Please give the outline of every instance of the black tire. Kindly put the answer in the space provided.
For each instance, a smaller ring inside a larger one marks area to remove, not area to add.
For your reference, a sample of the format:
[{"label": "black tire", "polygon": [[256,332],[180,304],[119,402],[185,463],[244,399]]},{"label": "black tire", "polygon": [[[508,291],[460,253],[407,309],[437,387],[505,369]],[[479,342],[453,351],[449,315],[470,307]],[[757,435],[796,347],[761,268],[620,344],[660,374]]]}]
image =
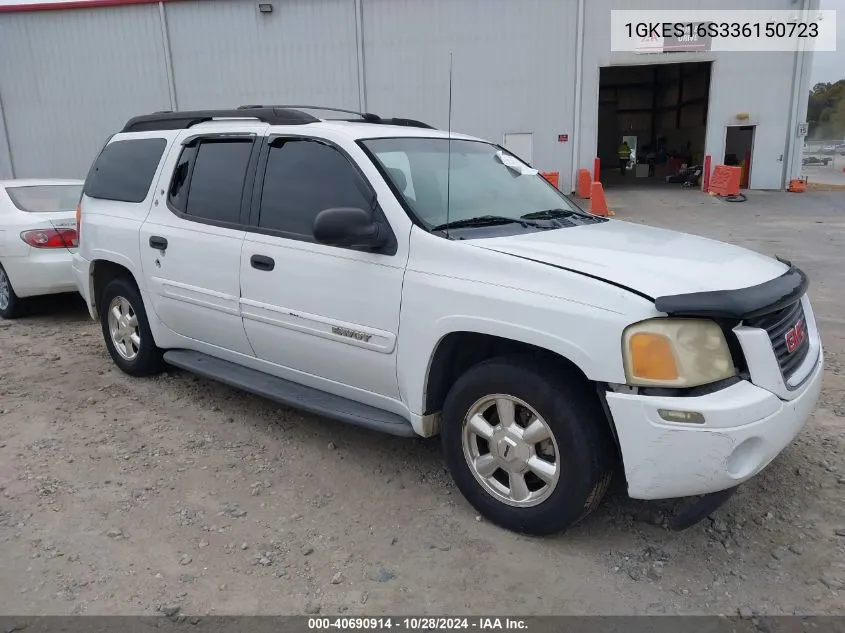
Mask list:
[{"label": "black tire", "polygon": [[[25,301],[18,297],[13,289],[11,281],[2,265],[0,265],[0,287],[5,295],[4,299],[0,299],[0,317],[7,319],[14,319],[24,314],[26,305]],[[3,283],[5,279],[5,286]]]},{"label": "black tire", "polygon": [[[479,513],[495,524],[513,531],[535,535],[544,535],[562,532],[584,518],[598,506],[609,486],[616,460],[608,425],[597,396],[580,375],[537,360],[522,356],[494,358],[475,366],[461,376],[448,393],[442,412],[442,441],[447,465],[458,488]],[[557,484],[544,500],[530,507],[515,507],[500,500],[478,482],[464,454],[463,435],[466,416],[477,401],[492,394],[506,394],[517,398],[530,406],[544,419],[556,442],[559,473]]]},{"label": "black tire", "polygon": [[[114,362],[122,371],[133,376],[146,376],[160,372],[163,366],[162,352],[155,344],[149,325],[144,305],[140,294],[134,281],[125,277],[119,277],[112,280],[105,286],[99,301],[99,314],[104,338],[109,352]],[[127,358],[119,352],[110,332],[109,312],[113,299],[122,298],[126,300],[131,308],[131,312],[137,320],[137,333],[141,339],[133,358]]]}]

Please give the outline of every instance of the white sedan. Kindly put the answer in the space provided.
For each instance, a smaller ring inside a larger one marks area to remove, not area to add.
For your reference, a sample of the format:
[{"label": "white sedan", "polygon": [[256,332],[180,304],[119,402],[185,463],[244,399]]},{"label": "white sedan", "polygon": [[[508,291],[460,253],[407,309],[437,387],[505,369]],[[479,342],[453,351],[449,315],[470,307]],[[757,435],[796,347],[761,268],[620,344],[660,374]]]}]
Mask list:
[{"label": "white sedan", "polygon": [[78,245],[75,211],[81,195],[83,182],[79,180],[37,179],[0,180],[0,317],[13,318],[20,314],[26,297],[76,291],[71,265],[72,254]]}]

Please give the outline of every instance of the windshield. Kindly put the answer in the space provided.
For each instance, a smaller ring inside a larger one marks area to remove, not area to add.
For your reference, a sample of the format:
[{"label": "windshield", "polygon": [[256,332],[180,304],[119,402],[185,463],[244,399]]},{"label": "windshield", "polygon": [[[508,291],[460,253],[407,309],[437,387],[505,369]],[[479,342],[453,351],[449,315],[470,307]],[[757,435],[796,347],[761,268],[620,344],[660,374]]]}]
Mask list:
[{"label": "windshield", "polygon": [[38,213],[42,212],[73,211],[79,201],[82,190],[82,184],[77,185],[43,185],[21,186],[7,186],[6,191],[15,206],[22,211]]},{"label": "windshield", "polygon": [[[489,143],[477,141],[451,139],[451,159],[449,155],[449,138],[406,138],[367,139],[361,143],[373,154],[417,218],[430,230],[475,218],[511,219],[516,220],[530,216],[543,217],[542,212],[575,213],[580,217],[592,218],[578,209],[560,192],[533,169],[512,155]],[[447,220],[447,186],[450,203]]]}]

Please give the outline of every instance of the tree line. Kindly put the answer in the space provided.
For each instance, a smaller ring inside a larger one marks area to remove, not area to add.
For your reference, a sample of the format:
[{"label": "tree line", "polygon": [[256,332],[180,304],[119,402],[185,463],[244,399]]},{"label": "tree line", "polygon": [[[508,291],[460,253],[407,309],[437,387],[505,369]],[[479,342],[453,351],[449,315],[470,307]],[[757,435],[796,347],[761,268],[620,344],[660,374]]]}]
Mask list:
[{"label": "tree line", "polygon": [[809,133],[808,138],[837,140],[845,139],[845,78],[833,83],[829,82],[817,83],[810,92],[807,119],[809,127]]}]

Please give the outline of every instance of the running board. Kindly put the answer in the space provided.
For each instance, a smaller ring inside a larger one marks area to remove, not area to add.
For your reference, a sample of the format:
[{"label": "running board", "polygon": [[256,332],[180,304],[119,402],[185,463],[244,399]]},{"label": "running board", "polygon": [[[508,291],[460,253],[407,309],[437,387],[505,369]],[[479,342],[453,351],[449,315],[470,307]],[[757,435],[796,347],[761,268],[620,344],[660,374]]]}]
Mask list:
[{"label": "running board", "polygon": [[180,368],[292,407],[373,430],[404,437],[417,437],[409,421],[399,415],[283,379],[199,352],[178,349],[166,351],[164,355],[165,362]]}]

